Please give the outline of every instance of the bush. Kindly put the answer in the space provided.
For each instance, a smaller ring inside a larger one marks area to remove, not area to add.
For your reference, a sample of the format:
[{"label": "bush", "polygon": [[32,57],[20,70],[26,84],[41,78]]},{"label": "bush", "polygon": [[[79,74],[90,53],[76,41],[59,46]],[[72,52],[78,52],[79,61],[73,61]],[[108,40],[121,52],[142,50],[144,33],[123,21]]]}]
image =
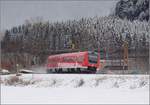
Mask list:
[{"label": "bush", "polygon": [[11,85],[15,84],[21,80],[18,79],[20,78],[16,76],[12,76],[7,79],[5,79],[5,84],[7,85]]},{"label": "bush", "polygon": [[119,88],[119,86],[118,82],[115,82],[113,86],[116,88]]},{"label": "bush", "polygon": [[0,84],[4,83],[3,82],[1,78],[0,79]]},{"label": "bush", "polygon": [[14,85],[12,86],[20,85],[25,86],[30,84],[34,84],[36,82],[28,80],[24,80],[20,78],[17,76],[12,76],[10,77],[9,78],[4,80],[5,85]]},{"label": "bush", "polygon": [[84,83],[84,80],[82,79],[80,79],[78,84],[77,87],[81,87]]}]

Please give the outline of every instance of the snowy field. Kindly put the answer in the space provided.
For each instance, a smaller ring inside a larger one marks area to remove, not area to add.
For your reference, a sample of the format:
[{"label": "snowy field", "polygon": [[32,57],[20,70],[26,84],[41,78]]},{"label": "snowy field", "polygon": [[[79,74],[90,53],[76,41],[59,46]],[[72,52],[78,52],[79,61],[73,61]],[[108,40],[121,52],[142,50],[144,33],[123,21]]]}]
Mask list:
[{"label": "snowy field", "polygon": [[27,74],[19,77],[19,80],[10,82],[11,78],[13,78],[13,75],[7,75],[1,76],[1,100],[2,104],[72,104],[105,104],[149,104],[149,76],[147,75],[99,75],[91,74],[88,75],[82,74],[83,75],[71,74]]}]

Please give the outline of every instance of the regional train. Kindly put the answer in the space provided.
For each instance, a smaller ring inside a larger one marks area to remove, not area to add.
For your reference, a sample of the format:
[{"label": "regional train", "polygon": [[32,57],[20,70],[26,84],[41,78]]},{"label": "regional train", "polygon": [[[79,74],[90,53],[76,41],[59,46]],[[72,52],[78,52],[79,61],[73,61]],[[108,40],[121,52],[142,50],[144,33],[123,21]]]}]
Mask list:
[{"label": "regional train", "polygon": [[104,58],[102,61],[101,57],[103,55],[99,53],[94,51],[82,51],[84,52],[80,52],[66,53],[62,54],[52,55],[48,57],[46,67],[47,65],[47,73],[95,73],[102,68],[105,63],[105,62]]}]

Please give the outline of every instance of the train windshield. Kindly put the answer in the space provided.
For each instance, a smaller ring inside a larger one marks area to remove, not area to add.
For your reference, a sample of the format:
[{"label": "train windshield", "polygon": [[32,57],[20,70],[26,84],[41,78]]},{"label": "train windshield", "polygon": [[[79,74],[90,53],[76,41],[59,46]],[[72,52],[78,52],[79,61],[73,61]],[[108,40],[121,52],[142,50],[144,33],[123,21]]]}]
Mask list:
[{"label": "train windshield", "polygon": [[88,53],[88,57],[89,63],[97,63],[98,59],[98,53],[96,52],[89,51]]}]

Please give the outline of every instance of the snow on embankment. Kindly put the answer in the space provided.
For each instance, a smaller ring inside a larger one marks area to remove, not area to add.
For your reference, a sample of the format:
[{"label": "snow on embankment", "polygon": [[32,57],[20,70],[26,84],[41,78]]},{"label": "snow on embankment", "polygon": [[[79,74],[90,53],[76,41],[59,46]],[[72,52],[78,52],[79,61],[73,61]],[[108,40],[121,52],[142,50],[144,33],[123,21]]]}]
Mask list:
[{"label": "snow on embankment", "polygon": [[18,77],[11,75],[7,75],[1,76],[1,84],[4,85],[19,86],[38,87],[60,87],[58,88],[67,87],[77,88],[80,87],[90,87],[105,88],[122,88],[133,89],[140,88],[149,89],[149,76],[147,75],[97,75],[93,74],[89,75],[81,74],[25,74],[23,75]]}]

